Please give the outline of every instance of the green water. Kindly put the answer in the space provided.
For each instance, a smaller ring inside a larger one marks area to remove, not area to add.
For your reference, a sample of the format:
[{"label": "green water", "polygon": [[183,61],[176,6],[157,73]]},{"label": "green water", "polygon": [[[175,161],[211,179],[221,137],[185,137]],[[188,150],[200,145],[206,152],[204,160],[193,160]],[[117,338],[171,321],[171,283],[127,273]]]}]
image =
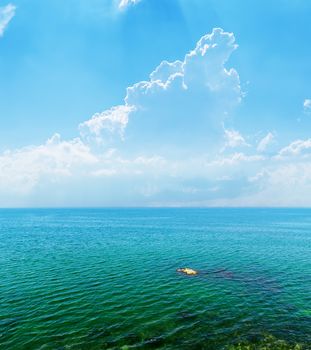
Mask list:
[{"label": "green water", "polygon": [[[59,209],[47,210],[30,209],[26,210],[0,210],[0,349],[214,349],[311,349],[311,210],[303,209]],[[186,266],[206,272],[195,277],[188,277],[176,273],[176,268]]]}]

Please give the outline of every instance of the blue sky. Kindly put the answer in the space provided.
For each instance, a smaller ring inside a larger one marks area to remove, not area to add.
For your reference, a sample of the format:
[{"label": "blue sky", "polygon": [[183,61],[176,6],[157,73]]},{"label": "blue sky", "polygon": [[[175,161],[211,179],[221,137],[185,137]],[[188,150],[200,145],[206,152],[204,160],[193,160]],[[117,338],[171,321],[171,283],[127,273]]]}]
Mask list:
[{"label": "blue sky", "polygon": [[307,206],[311,205],[311,63],[310,26],[311,2],[304,0],[285,0],[253,2],[248,1],[184,0],[72,0],[62,1],[18,0],[10,2],[0,0],[0,206]]}]

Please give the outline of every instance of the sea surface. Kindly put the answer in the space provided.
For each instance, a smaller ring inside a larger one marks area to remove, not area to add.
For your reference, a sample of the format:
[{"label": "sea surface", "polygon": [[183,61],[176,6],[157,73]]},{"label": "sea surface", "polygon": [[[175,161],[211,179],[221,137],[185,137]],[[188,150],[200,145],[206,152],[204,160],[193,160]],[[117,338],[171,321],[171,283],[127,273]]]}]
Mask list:
[{"label": "sea surface", "polygon": [[[311,210],[306,209],[15,209],[0,210],[0,350],[41,349],[180,349],[311,349]],[[191,267],[200,271],[198,276],[185,276],[176,272],[178,267]]]}]

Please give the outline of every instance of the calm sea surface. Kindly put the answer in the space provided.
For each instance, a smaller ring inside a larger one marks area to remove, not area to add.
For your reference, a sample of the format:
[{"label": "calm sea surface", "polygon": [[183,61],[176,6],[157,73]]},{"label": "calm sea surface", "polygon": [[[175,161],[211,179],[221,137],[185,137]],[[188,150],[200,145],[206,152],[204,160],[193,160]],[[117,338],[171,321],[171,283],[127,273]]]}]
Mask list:
[{"label": "calm sea surface", "polygon": [[[301,343],[301,349],[311,349],[311,210],[305,209],[52,209],[0,210],[0,349],[166,349],[239,349],[238,343],[254,346],[268,342],[272,344],[268,349],[294,349],[294,344]],[[185,266],[197,269],[203,272],[194,278],[176,274],[176,268]]]}]

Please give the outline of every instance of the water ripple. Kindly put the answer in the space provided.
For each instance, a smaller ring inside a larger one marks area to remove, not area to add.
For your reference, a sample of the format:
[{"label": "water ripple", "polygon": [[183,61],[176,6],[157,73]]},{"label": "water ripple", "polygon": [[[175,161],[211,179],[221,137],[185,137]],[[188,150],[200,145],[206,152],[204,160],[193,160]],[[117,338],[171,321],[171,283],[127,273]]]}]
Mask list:
[{"label": "water ripple", "polygon": [[[207,349],[224,349],[230,344],[265,341],[267,335],[287,341],[289,350],[297,342],[304,344],[302,349],[311,349],[311,260],[310,211],[301,211],[195,210],[156,209],[152,210],[93,210],[8,211],[0,215],[0,291],[0,350],[31,349],[53,350],[58,349]],[[181,266],[191,266],[205,273],[195,277],[186,277],[175,272]]]}]

